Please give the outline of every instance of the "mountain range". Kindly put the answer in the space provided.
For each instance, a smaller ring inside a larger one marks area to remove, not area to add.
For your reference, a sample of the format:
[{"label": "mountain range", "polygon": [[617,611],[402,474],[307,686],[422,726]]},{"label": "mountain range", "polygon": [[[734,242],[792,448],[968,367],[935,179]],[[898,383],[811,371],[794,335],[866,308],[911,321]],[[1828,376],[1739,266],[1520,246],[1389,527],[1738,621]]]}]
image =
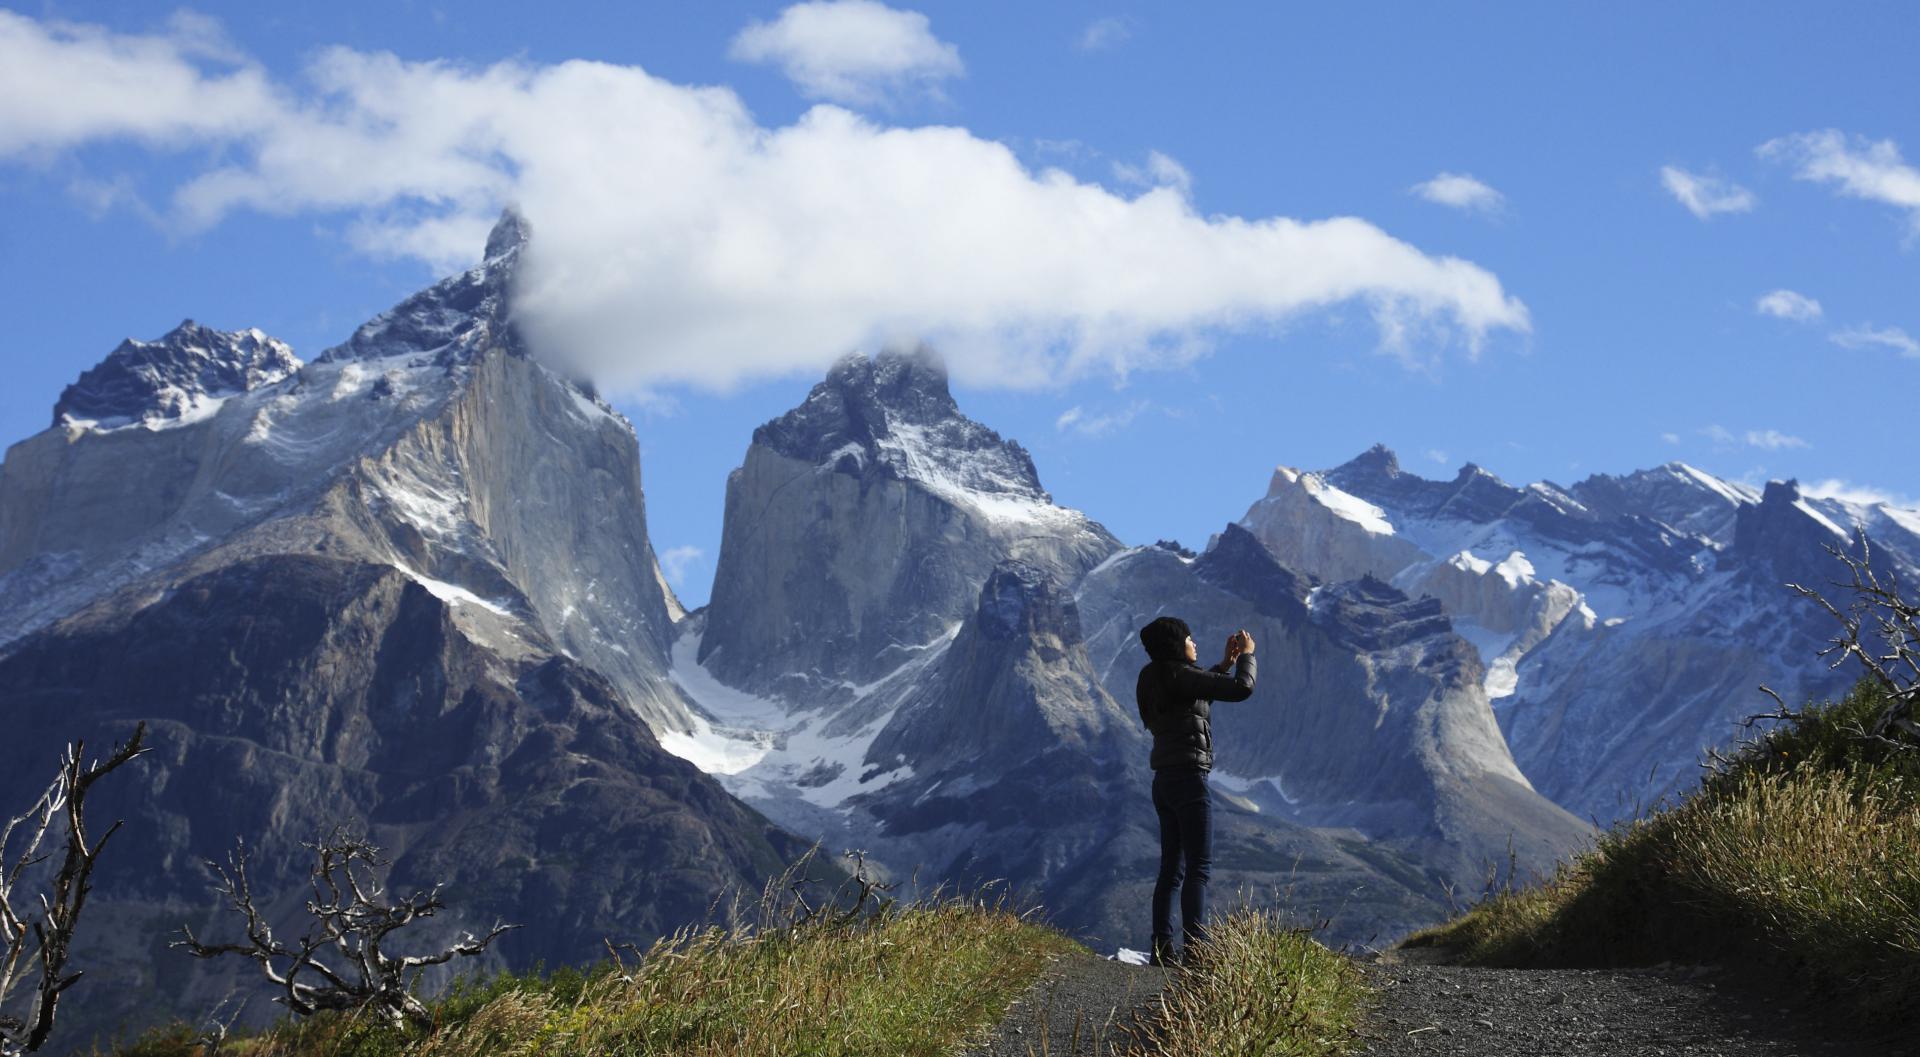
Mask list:
[{"label": "mountain range", "polygon": [[1676,463],[1623,476],[1515,487],[1470,464],[1449,482],[1410,475],[1384,447],[1322,472],[1277,468],[1263,495],[1196,553],[1170,541],[1132,546],[1046,492],[1028,451],[960,410],[938,354],[924,347],[842,358],[795,408],[759,427],[727,483],[723,534],[710,604],[685,613],[664,582],[649,539],[636,434],[596,391],[531,350],[513,321],[514,276],[529,226],[510,211],[490,236],[482,264],[403,301],[308,363],[260,331],[220,332],[188,322],[156,341],[126,341],[58,397],[51,427],[10,447],[0,471],[0,685],[11,726],[0,803],[23,804],[69,738],[103,744],[145,719],[156,747],[96,808],[129,821],[101,870],[83,948],[91,983],[75,993],[94,1022],[135,1024],[212,1005],[237,978],[156,948],[159,934],[183,922],[216,937],[223,926],[201,865],[245,838],[275,914],[296,916],[307,863],[300,844],[337,819],[359,819],[390,852],[395,886],[449,882],[445,932],[502,919],[529,925],[495,943],[493,966],[590,961],[609,940],[642,942],[704,917],[727,892],[750,892],[814,842],[851,850],[905,886],[1006,884],[1094,943],[1141,946],[1157,853],[1144,732],[1131,702],[1141,625],[1164,612],[1184,616],[1204,643],[1248,627],[1260,642],[1261,681],[1252,700],[1218,707],[1216,892],[1283,904],[1339,942],[1384,942],[1477,895],[1491,869],[1541,871],[1638,805],[1688,787],[1704,749],[1734,740],[1764,681],[1793,701],[1832,693],[1849,679],[1815,659],[1828,619],[1780,584],[1827,581],[1858,529],[1901,576],[1920,571],[1920,513],[1804,494],[1792,481],[1752,488]]}]

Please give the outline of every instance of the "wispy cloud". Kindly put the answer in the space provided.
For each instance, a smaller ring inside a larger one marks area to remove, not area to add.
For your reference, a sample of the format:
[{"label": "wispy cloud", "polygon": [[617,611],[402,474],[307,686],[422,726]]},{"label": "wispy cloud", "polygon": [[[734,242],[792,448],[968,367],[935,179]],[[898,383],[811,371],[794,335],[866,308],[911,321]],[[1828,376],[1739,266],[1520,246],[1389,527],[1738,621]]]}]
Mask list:
[{"label": "wispy cloud", "polygon": [[1130,16],[1106,16],[1095,19],[1086,25],[1075,38],[1075,47],[1082,51],[1091,52],[1111,50],[1119,47],[1133,37],[1136,20]]},{"label": "wispy cloud", "polygon": [[698,546],[686,545],[678,545],[657,553],[662,571],[671,586],[678,592],[686,586],[685,576],[704,557],[705,551]]},{"label": "wispy cloud", "polygon": [[1143,166],[1120,162],[1113,162],[1114,177],[1119,183],[1148,187],[1171,187],[1185,196],[1191,193],[1192,179],[1188,170],[1175,159],[1157,150],[1151,150]]},{"label": "wispy cloud", "polygon": [[[767,127],[726,87],[681,85],[611,62],[504,63],[482,68],[332,47],[288,77],[206,54],[201,42],[44,22],[0,10],[0,164],[104,146],[166,150],[170,164],[143,186],[177,231],[204,230],[238,211],[321,218],[368,256],[418,259],[440,269],[470,266],[502,204],[516,203],[535,231],[519,275],[520,315],[533,348],[583,372],[615,396],[683,384],[720,389],[756,378],[816,372],[848,350],[923,339],[943,348],[961,384],[1049,388],[1081,377],[1183,366],[1205,355],[1218,334],[1269,328],[1307,314],[1354,306],[1375,318],[1382,350],[1421,366],[1453,349],[1475,354],[1490,333],[1528,331],[1529,311],[1492,272],[1459,257],[1427,253],[1360,218],[1200,215],[1180,193],[1133,194],[1049,168],[1028,168],[1007,144],[958,128],[889,125],[832,105],[814,106],[790,125]],[[157,184],[178,160],[185,182]]]},{"label": "wispy cloud", "polygon": [[1505,198],[1499,191],[1470,175],[1442,172],[1431,179],[1413,186],[1409,191],[1428,201],[1457,209],[1487,213],[1498,211],[1504,204]]},{"label": "wispy cloud", "polygon": [[[1698,432],[1722,448],[1729,448],[1743,446],[1768,450],[1794,449],[1810,447],[1809,443],[1802,438],[1774,429],[1751,429],[1739,434],[1718,424],[1702,427]],[[1679,439],[1671,434],[1665,434],[1672,440]]]},{"label": "wispy cloud", "polygon": [[1750,430],[1744,434],[1745,443],[1749,446],[1769,450],[1809,448],[1808,442],[1798,436],[1790,435],[1774,429]]},{"label": "wispy cloud", "polygon": [[1802,494],[1816,498],[1828,498],[1866,505],[1882,504],[1901,509],[1912,509],[1920,506],[1920,501],[1912,497],[1867,485],[1858,484],[1834,477],[1816,482],[1802,484]]},{"label": "wispy cloud", "polygon": [[1681,438],[1677,433],[1671,432],[1664,432],[1659,435],[1663,441],[1670,445],[1676,445],[1681,443]]},{"label": "wispy cloud", "polygon": [[1831,129],[1779,137],[1756,148],[1761,157],[1794,166],[1794,178],[1833,186],[1841,195],[1881,202],[1906,210],[1913,234],[1920,234],[1920,171],[1905,163],[1896,144],[1891,140],[1872,141],[1863,136],[1849,136],[1837,130]]},{"label": "wispy cloud", "polygon": [[1778,289],[1761,296],[1756,302],[1756,311],[1763,315],[1799,322],[1811,321],[1822,317],[1822,307],[1817,300],[1788,289]]},{"label": "wispy cloud", "polygon": [[1662,184],[1671,195],[1699,219],[1706,220],[1717,214],[1752,211],[1757,202],[1755,195],[1745,188],[1717,176],[1696,174],[1674,166],[1665,166],[1660,171]]},{"label": "wispy cloud", "polygon": [[1136,400],[1124,408],[1099,414],[1087,414],[1079,404],[1069,408],[1056,419],[1055,429],[1064,432],[1069,430],[1091,437],[1103,436],[1128,425],[1140,415],[1153,407],[1150,401]]},{"label": "wispy cloud", "polygon": [[1899,327],[1877,327],[1870,325],[1860,325],[1834,332],[1829,335],[1829,341],[1844,348],[1855,349],[1878,347],[1891,349],[1908,358],[1920,358],[1920,342]]},{"label": "wispy cloud", "polygon": [[752,22],[735,37],[728,54],[739,61],[775,64],[808,97],[855,105],[874,105],[917,91],[938,92],[939,82],[965,73],[957,48],[935,37],[925,14],[895,9],[874,0],[812,0],[787,7],[773,22]]}]

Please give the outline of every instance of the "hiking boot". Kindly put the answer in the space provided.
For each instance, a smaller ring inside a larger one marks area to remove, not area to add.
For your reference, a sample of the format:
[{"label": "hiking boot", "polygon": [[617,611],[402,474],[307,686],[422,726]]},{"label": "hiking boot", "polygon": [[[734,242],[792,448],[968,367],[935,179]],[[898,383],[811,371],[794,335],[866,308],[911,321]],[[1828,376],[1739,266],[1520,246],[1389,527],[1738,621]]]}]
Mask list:
[{"label": "hiking boot", "polygon": [[1163,942],[1156,939],[1152,944],[1147,965],[1155,967],[1172,967],[1179,963],[1171,942]]}]

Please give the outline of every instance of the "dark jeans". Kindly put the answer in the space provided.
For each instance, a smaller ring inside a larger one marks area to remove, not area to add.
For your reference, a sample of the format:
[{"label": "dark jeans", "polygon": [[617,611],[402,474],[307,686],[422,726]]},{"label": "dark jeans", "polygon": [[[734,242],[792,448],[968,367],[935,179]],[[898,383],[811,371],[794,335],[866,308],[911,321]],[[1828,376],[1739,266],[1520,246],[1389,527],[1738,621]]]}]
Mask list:
[{"label": "dark jeans", "polygon": [[1152,899],[1152,926],[1155,951],[1165,953],[1172,948],[1171,906],[1174,890],[1180,889],[1184,939],[1188,944],[1204,936],[1208,882],[1210,878],[1212,835],[1210,790],[1206,773],[1195,769],[1156,771],[1152,786],[1153,803],[1158,816],[1161,839],[1160,867]]}]

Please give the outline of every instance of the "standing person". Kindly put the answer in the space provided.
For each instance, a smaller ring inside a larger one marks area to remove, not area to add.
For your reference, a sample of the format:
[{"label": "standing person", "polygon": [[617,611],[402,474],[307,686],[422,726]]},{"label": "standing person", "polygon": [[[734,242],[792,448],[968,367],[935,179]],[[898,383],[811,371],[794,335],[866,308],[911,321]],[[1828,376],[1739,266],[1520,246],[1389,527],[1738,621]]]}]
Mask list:
[{"label": "standing person", "polygon": [[1152,794],[1161,836],[1160,866],[1152,900],[1152,965],[1168,965],[1174,960],[1171,909],[1174,890],[1181,891],[1182,930],[1186,957],[1192,957],[1194,942],[1204,938],[1212,839],[1209,779],[1213,757],[1210,723],[1212,701],[1240,702],[1251,695],[1255,682],[1254,641],[1243,628],[1228,639],[1223,662],[1208,670],[1197,667],[1197,649],[1188,626],[1177,618],[1161,616],[1142,628],[1139,635],[1151,661],[1138,673],[1136,699],[1141,718],[1154,737],[1150,763],[1154,772]]}]

